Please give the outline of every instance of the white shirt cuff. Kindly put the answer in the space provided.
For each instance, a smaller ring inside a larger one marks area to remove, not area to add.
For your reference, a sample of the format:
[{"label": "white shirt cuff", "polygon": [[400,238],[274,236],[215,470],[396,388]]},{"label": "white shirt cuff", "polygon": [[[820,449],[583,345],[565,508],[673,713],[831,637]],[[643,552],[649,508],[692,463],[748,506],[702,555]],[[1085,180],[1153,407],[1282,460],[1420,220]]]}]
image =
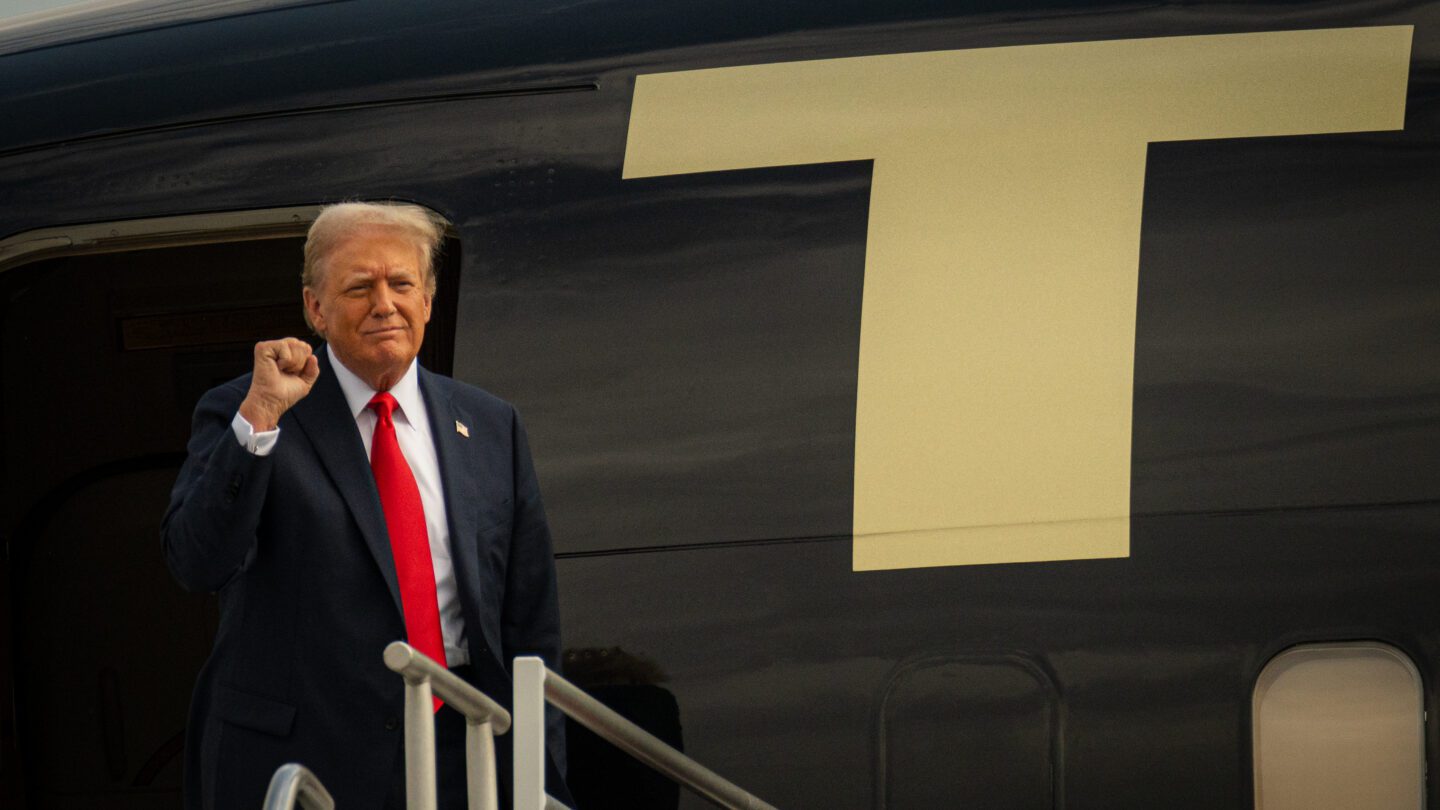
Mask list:
[{"label": "white shirt cuff", "polygon": [[260,456],[267,456],[273,449],[277,441],[280,430],[278,426],[272,430],[259,432],[254,431],[253,426],[237,411],[231,425],[232,430],[240,445],[253,455]]}]

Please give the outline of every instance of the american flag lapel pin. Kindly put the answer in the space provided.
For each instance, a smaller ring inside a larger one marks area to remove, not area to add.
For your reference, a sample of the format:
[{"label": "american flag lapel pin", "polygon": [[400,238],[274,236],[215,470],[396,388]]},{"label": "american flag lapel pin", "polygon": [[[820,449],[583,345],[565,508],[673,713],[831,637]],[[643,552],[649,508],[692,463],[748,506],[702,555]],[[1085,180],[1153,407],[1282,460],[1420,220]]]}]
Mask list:
[{"label": "american flag lapel pin", "polygon": [[465,438],[469,438],[469,430],[466,425],[458,420],[455,420],[455,426],[456,432]]}]

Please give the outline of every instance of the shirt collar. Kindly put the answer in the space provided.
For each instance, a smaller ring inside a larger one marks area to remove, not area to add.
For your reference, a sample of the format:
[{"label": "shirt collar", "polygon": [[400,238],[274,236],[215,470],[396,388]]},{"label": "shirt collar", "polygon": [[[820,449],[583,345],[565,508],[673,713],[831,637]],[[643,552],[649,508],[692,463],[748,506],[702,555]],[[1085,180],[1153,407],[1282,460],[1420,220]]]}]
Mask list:
[{"label": "shirt collar", "polygon": [[[358,418],[377,392],[342,363],[335,354],[332,347],[327,343],[326,350],[333,370],[347,402],[353,418]],[[407,422],[414,426],[423,407],[418,385],[417,363],[413,359],[406,372],[390,390]]]}]

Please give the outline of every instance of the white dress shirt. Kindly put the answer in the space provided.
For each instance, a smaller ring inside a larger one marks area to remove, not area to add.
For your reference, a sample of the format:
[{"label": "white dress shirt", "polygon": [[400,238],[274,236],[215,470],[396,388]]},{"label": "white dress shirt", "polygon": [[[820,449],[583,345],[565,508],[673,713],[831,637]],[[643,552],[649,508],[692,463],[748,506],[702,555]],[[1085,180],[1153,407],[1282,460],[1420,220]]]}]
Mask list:
[{"label": "white dress shirt", "polygon": [[[468,663],[464,624],[450,549],[448,524],[439,465],[427,412],[418,385],[417,365],[413,361],[406,373],[389,391],[399,404],[393,414],[398,444],[414,476],[422,500],[435,576],[440,620],[447,665],[452,668]],[[354,419],[368,458],[377,418],[367,405],[377,392],[342,364],[327,344],[330,363]],[[280,429],[258,432],[237,412],[231,427],[241,445],[256,455],[269,455],[278,439]]]}]

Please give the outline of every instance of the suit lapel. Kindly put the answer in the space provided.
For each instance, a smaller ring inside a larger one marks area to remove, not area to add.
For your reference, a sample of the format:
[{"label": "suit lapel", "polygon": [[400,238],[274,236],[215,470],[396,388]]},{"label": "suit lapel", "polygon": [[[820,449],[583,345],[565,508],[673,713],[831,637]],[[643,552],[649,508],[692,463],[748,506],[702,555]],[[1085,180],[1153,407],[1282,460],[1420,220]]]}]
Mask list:
[{"label": "suit lapel", "polygon": [[478,589],[480,581],[480,562],[475,541],[476,515],[479,499],[475,496],[481,483],[476,478],[476,450],[471,439],[460,433],[458,425],[466,423],[468,417],[458,410],[442,379],[420,366],[419,384],[428,415],[440,470],[449,532],[452,562],[456,570],[456,579],[467,625],[477,627],[481,614]]},{"label": "suit lapel", "polygon": [[320,366],[320,375],[309,395],[294,406],[290,412],[308,438],[350,510],[387,585],[397,610],[403,615],[395,566],[378,494],[362,442],[345,398],[328,360],[328,352],[317,350]]}]

